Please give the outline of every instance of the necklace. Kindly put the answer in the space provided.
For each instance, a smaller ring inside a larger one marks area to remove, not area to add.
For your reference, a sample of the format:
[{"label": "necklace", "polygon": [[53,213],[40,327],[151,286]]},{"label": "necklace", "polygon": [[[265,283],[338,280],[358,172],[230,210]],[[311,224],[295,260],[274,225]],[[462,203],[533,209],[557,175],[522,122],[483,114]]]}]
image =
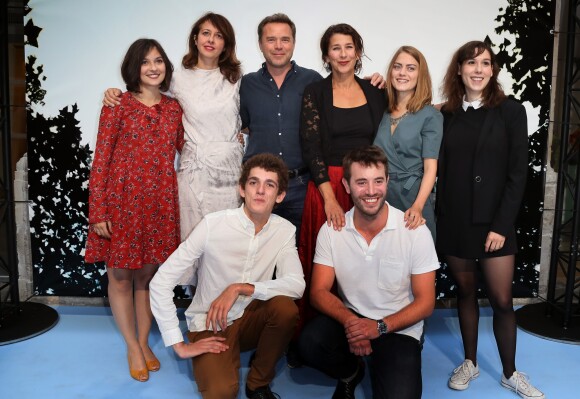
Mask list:
[{"label": "necklace", "polygon": [[389,116],[391,125],[396,125],[404,118],[408,115],[408,112],[405,112],[405,113],[398,117],[394,118],[391,116]]}]

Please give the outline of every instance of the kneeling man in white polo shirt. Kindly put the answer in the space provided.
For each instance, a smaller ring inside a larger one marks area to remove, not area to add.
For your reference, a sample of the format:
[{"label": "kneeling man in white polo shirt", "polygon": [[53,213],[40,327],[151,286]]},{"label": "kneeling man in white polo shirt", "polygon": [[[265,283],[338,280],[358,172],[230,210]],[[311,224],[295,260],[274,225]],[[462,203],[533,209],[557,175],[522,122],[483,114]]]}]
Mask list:
[{"label": "kneeling man in white polo shirt", "polygon": [[[319,231],[310,290],[311,304],[321,313],[306,326],[300,337],[300,349],[305,362],[339,380],[332,398],[354,398],[355,387],[364,378],[364,356],[370,356],[373,398],[420,399],[422,392],[421,361],[421,340],[424,319],[432,314],[435,302],[435,271],[439,265],[431,234],[425,225],[412,230],[407,228],[403,212],[390,206],[386,201],[388,178],[387,158],[382,150],[374,145],[352,151],[345,156],[343,183],[355,206],[346,213],[346,226],[340,232],[325,224]],[[336,280],[338,295],[331,290]]]}]

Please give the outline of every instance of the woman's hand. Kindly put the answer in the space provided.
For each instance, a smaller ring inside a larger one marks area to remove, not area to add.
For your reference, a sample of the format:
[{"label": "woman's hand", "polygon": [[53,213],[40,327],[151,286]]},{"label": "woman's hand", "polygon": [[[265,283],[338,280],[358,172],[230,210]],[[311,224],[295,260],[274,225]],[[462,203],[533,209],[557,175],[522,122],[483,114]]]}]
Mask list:
[{"label": "woman's hand", "polygon": [[492,231],[490,231],[487,236],[485,244],[485,252],[493,252],[502,249],[504,245],[505,241],[505,236],[499,234]]},{"label": "woman's hand", "polygon": [[405,227],[411,230],[413,230],[422,225],[426,223],[426,220],[422,216],[422,208],[416,205],[412,205],[404,214],[404,220],[406,223]]},{"label": "woman's hand", "polygon": [[105,221],[107,222],[102,222],[93,224],[92,227],[93,230],[99,237],[111,240],[112,228],[112,226],[110,221]]},{"label": "woman's hand", "polygon": [[384,89],[386,85],[386,81],[383,76],[380,73],[376,72],[371,76],[366,76],[362,79],[369,80],[371,84],[372,85],[380,89]]},{"label": "woman's hand", "polygon": [[245,139],[244,135],[249,135],[249,130],[248,128],[244,128],[246,129],[242,129],[237,135],[237,138],[239,142],[242,146],[245,146]]},{"label": "woman's hand", "polygon": [[120,103],[122,92],[120,89],[114,88],[110,88],[105,91],[105,95],[103,101],[103,105],[107,106],[112,107],[119,105],[120,105]]},{"label": "woman's hand", "polygon": [[226,338],[215,336],[199,340],[193,343],[187,343],[181,342],[173,345],[174,350],[179,357],[183,359],[190,358],[206,353],[220,353],[230,348],[224,342]]},{"label": "woman's hand", "polygon": [[342,208],[336,199],[330,199],[325,201],[324,206],[325,211],[327,219],[327,223],[330,227],[331,224],[334,228],[334,229],[340,231],[345,225],[345,214]]}]

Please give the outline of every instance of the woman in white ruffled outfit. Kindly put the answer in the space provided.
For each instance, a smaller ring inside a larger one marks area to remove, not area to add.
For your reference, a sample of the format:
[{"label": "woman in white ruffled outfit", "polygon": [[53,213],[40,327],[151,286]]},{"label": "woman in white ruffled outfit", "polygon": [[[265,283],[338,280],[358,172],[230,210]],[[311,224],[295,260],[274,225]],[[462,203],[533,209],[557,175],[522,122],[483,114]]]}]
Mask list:
[{"label": "woman in white ruffled outfit", "polygon": [[[194,24],[190,36],[190,52],[183,58],[183,67],[174,73],[170,89],[171,93],[179,102],[183,109],[184,115],[183,119],[186,143],[181,154],[178,176],[180,204],[181,233],[183,241],[205,215],[215,211],[240,206],[237,187],[243,155],[243,147],[236,138],[241,126],[239,111],[239,87],[241,79],[240,65],[235,56],[235,40],[233,34],[233,29],[224,17],[211,13],[205,15]],[[223,67],[217,63],[222,60],[229,65]],[[222,69],[234,67],[235,71]]]},{"label": "woman in white ruffled outfit", "polygon": [[[243,148],[237,137],[241,127],[239,112],[239,88],[241,80],[241,69],[235,53],[235,39],[233,27],[225,17],[209,12],[193,24],[189,39],[189,52],[184,56],[181,69],[174,73],[170,89],[171,94],[177,99],[183,109],[183,123],[185,130],[185,145],[181,153],[180,162],[177,174],[179,192],[181,239],[185,239],[206,214],[223,209],[239,207],[238,181],[242,162]],[[194,275],[189,272],[180,279],[182,284],[195,284]]]}]

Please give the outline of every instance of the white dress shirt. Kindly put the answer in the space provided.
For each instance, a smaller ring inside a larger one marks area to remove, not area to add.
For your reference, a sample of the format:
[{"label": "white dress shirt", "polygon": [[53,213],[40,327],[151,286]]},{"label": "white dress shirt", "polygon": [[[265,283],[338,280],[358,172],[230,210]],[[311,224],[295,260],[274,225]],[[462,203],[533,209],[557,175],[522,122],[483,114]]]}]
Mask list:
[{"label": "white dress shirt", "polygon": [[471,101],[473,102],[469,102],[466,100],[466,96],[465,95],[463,96],[462,107],[465,112],[470,106],[472,107],[476,110],[483,106],[482,99],[478,99]]},{"label": "white dress shirt", "polygon": [[[228,325],[243,315],[245,309],[253,299],[267,300],[280,295],[298,299],[304,293],[305,283],[302,268],[295,245],[295,227],[285,219],[273,214],[259,233],[255,234],[255,224],[247,217],[242,204],[240,208],[224,210],[206,215],[188,237],[158,270],[150,284],[151,309],[159,327],[165,345],[169,346],[183,341],[183,334],[180,329],[173,298],[173,290],[186,270],[198,264],[198,285],[192,302],[185,313],[187,324],[190,331],[206,331],[206,317],[211,304],[228,286],[234,283],[248,283],[255,286],[254,294],[250,297],[240,295],[228,313],[227,320]],[[276,279],[272,278],[276,270]]]}]

